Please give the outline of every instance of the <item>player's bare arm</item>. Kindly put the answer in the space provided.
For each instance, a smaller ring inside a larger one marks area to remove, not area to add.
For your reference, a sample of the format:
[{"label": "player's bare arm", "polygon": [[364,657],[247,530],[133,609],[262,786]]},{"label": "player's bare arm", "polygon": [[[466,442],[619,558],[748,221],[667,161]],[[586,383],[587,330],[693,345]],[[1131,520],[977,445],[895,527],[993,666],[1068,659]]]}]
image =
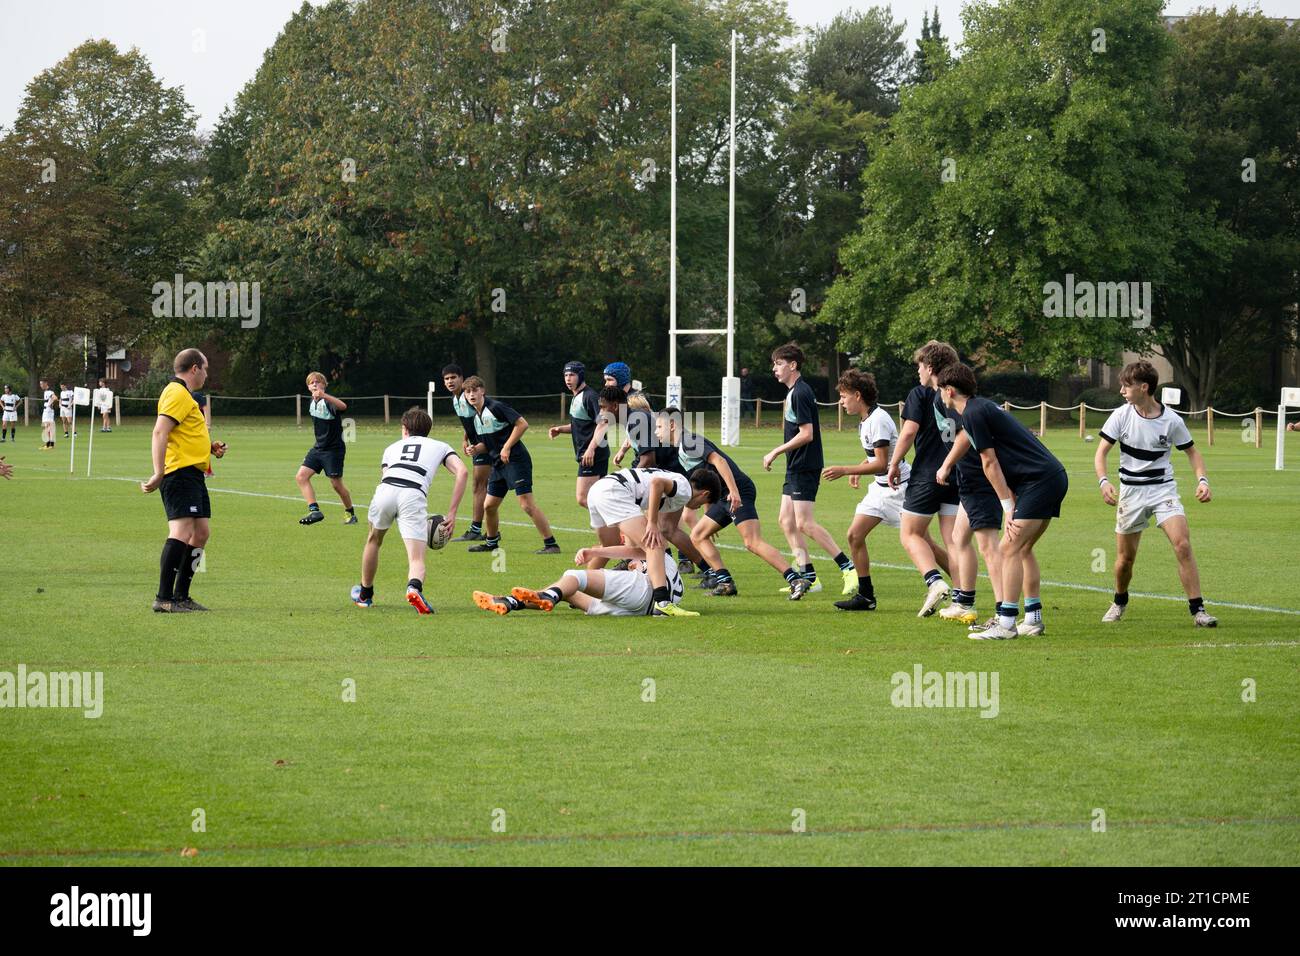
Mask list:
[{"label": "player's bare arm", "polygon": [[1114,443],[1102,438],[1099,443],[1094,459],[1094,468],[1098,481],[1103,501],[1108,505],[1115,506],[1118,500],[1118,493],[1108,477],[1106,464],[1108,455]]},{"label": "player's bare arm", "polygon": [[711,452],[707,460],[717,471],[728,491],[730,502],[730,510],[735,511],[742,503],[741,495],[735,482],[734,475],[725,458],[716,452]]},{"label": "player's bare arm", "polygon": [[952,470],[960,459],[966,454],[970,447],[970,441],[967,433],[963,430],[958,432],[951,450],[936,473],[936,482],[941,485],[947,485]]},{"label": "player's bare arm", "polygon": [[980,452],[981,462],[985,475],[997,496],[1008,519],[1006,523],[1006,535],[1013,540],[1019,533],[1019,527],[1011,517],[1014,512],[1015,502],[1014,495],[1005,478],[995,449],[987,448]]},{"label": "player's bare arm", "polygon": [[910,419],[904,421],[888,467],[887,474],[889,484],[892,489],[897,489],[901,483],[900,479],[901,465],[907,453],[912,448],[919,429],[919,423]]},{"label": "player's bare arm", "polygon": [[768,452],[763,459],[764,470],[770,471],[774,460],[781,455],[810,443],[813,439],[813,427],[811,422],[800,425],[798,433],[789,440]]},{"label": "player's bare arm", "polygon": [[151,441],[151,452],[153,473],[147,481],[141,483],[141,490],[147,494],[156,490],[160,486],[164,476],[166,449],[169,435],[177,423],[167,415],[159,415],[154,426]]},{"label": "player's bare arm", "polygon": [[572,431],[572,425],[568,423],[560,425],[552,426],[548,430],[548,435],[550,439],[554,439],[561,434],[570,434]]},{"label": "player's bare arm", "polygon": [[452,475],[454,479],[454,486],[452,491],[447,513],[443,525],[448,535],[454,530],[457,512],[465,492],[469,478],[469,470],[457,455],[448,455],[443,461],[443,465]]},{"label": "player's bare arm", "polygon": [[1207,475],[1204,459],[1200,451],[1194,446],[1185,449],[1190,463],[1197,477],[1197,484],[1195,496],[1200,503],[1207,503],[1211,500],[1212,495]]},{"label": "player's bare arm", "polygon": [[510,435],[504,444],[499,454],[500,459],[502,463],[508,464],[510,460],[510,454],[511,450],[520,439],[529,426],[526,420],[521,415],[516,421],[513,427]]}]

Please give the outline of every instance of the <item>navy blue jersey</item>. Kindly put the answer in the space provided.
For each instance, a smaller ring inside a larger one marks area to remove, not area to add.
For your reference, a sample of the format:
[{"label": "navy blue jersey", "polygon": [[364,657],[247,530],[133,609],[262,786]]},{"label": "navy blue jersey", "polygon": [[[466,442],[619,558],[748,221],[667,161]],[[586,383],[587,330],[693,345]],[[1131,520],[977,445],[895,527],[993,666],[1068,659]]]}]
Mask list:
[{"label": "navy blue jersey", "polygon": [[990,400],[982,397],[973,397],[968,401],[962,416],[964,428],[974,448],[980,451],[991,448],[995,451],[1003,474],[1013,492],[1024,483],[1049,476],[1064,469],[1062,465],[1029,430],[1009,413]]},{"label": "navy blue jersey", "polygon": [[737,483],[749,478],[730,457],[704,436],[692,433],[688,433],[683,436],[677,449],[678,457],[685,474],[689,476],[702,466],[721,475],[709,461],[710,455],[717,454],[727,463]]},{"label": "navy blue jersey", "polygon": [[820,472],[824,467],[824,462],[818,410],[814,391],[801,376],[789,390],[784,405],[784,441],[787,442],[798,435],[801,425],[812,423],[812,441],[787,453],[786,472],[813,471]]},{"label": "navy blue jersey", "polygon": [[651,449],[646,449],[653,452],[654,460],[651,467],[684,475],[689,473],[683,465],[679,453],[679,449],[675,446],[657,444]]},{"label": "navy blue jersey", "polygon": [[[991,491],[991,487],[983,471],[982,461],[977,449],[972,445],[957,462],[955,468],[960,493],[967,495]],[[963,416],[954,409],[946,409],[947,416],[952,420],[956,430],[964,430]]]},{"label": "navy blue jersey", "polygon": [[[491,398],[485,398],[483,410],[475,415],[474,426],[478,439],[486,446],[488,455],[492,464],[497,464],[500,459],[500,451],[509,437],[515,423],[522,417],[517,411],[501,402]],[[527,454],[521,440],[512,448],[512,457],[515,449]]]},{"label": "navy blue jersey", "polygon": [[955,433],[955,425],[942,409],[941,399],[935,389],[918,385],[907,396],[901,416],[903,420],[917,422],[918,430],[915,436],[911,480],[931,481],[948,454]]},{"label": "navy blue jersey", "polygon": [[633,408],[629,406],[627,410],[626,421],[626,434],[631,443],[632,452],[635,461],[644,452],[653,450],[656,442],[654,413],[648,410]]},{"label": "navy blue jersey", "polygon": [[342,423],[332,405],[324,399],[310,401],[309,412],[313,422],[315,437],[315,448],[322,450],[336,450],[343,449]]},{"label": "navy blue jersey", "polygon": [[[587,447],[594,435],[600,414],[598,392],[588,384],[571,397],[568,414],[570,420],[572,441],[575,453],[575,460],[580,461]],[[608,449],[597,449],[597,455],[604,451]]]}]

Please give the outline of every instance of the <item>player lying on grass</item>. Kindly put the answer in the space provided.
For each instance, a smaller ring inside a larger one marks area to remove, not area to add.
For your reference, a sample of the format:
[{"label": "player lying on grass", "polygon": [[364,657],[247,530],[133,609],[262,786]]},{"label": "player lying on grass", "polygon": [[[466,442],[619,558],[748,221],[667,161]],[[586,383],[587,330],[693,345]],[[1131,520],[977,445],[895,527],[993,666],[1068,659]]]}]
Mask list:
[{"label": "player lying on grass", "polygon": [[426,571],[425,560],[428,537],[427,494],[438,467],[446,468],[456,480],[442,527],[448,536],[454,530],[456,514],[468,482],[468,470],[448,444],[428,437],[433,422],[423,409],[413,407],[401,416],[402,438],[385,448],[381,460],[382,478],[374,493],[368,512],[368,531],[362,558],[361,582],[352,589],[352,603],[362,607],[372,607],[374,598],[374,583],[379,561],[379,551],[387,531],[395,520],[407,551],[408,565],[407,601],[421,614],[432,614],[433,610],[422,591]]},{"label": "player lying on grass", "polygon": [[[634,546],[639,545],[647,556],[654,601],[652,616],[699,616],[672,603],[668,581],[664,573],[665,540],[677,525],[683,508],[714,504],[721,498],[721,485],[717,474],[707,469],[698,469],[690,479],[681,474],[650,468],[629,468],[599,479],[590,491],[588,502],[591,526],[595,529],[603,547],[616,547],[621,536]],[[607,558],[602,554],[593,554],[592,562],[603,562]]]},{"label": "player lying on grass", "polygon": [[[980,640],[1000,640],[1045,633],[1039,595],[1040,571],[1032,549],[1059,511],[1069,487],[1065,468],[1028,429],[996,403],[976,395],[977,386],[973,371],[959,362],[940,373],[937,381],[944,404],[959,413],[963,430],[980,456],[983,470],[1008,520],[999,545],[999,566],[1001,601],[998,606],[998,622],[990,627],[968,633],[969,638]],[[1022,583],[1026,592],[1025,621],[1016,626]]]},{"label": "player lying on grass", "polygon": [[726,496],[710,505],[691,530],[690,539],[707,569],[701,586],[713,585],[709,592],[715,596],[735,596],[739,591],[714,541],[717,534],[733,522],[748,551],[764,560],[783,576],[790,588],[790,600],[798,600],[811,588],[811,582],[794,570],[781,553],[763,539],[756,504],[756,486],[731,458],[704,436],[684,430],[683,414],[676,408],[667,408],[658,414],[656,427],[659,448],[675,450],[677,464],[688,479],[701,469],[715,472],[726,492]]},{"label": "player lying on grass", "polygon": [[358,522],[349,492],[342,479],[346,450],[339,413],[346,411],[347,403],[327,393],[327,380],[321,372],[312,372],[307,376],[306,383],[311,396],[309,410],[315,433],[315,443],[302,462],[295,479],[309,507],[309,513],[298,521],[303,525],[309,525],[325,519],[318,505],[311,481],[313,476],[323,471],[341,500],[346,512],[344,524],[354,524]]},{"label": "player lying on grass", "polygon": [[[1113,412],[1102,429],[1094,463],[1104,503],[1118,507],[1116,529],[1115,596],[1102,621],[1115,623],[1123,616],[1129,602],[1128,590],[1141,537],[1152,517],[1169,540],[1177,559],[1180,580],[1188,598],[1189,609],[1196,627],[1217,627],[1217,619],[1206,612],[1201,592],[1198,565],[1191,546],[1189,528],[1173,474],[1171,455],[1174,448],[1185,452],[1197,478],[1195,498],[1205,504],[1212,498],[1204,461],[1181,416],[1153,398],[1159,377],[1152,363],[1139,361],[1127,365],[1120,374],[1120,392],[1127,403]],[[1115,443],[1120,445],[1120,489],[1118,494],[1106,473],[1106,457]]]},{"label": "player lying on grass", "polygon": [[486,454],[492,465],[484,502],[485,541],[469,548],[468,552],[493,552],[500,546],[499,507],[510,490],[514,491],[521,509],[533,522],[544,544],[535,554],[559,554],[560,550],[545,514],[534,498],[532,460],[521,438],[529,426],[525,418],[505,403],[486,397],[484,381],[477,376],[472,376],[464,382],[464,394],[475,413],[474,426],[479,442],[472,447],[474,454]]},{"label": "player lying on grass", "polygon": [[[566,571],[560,579],[540,591],[515,586],[508,595],[493,595],[480,591],[473,592],[473,601],[478,607],[502,615],[525,609],[549,611],[562,600],[589,615],[634,616],[652,615],[655,605],[654,590],[647,573],[648,562],[643,549],[625,546],[603,547],[579,549],[574,558],[575,564],[584,565],[596,558],[629,560],[629,567],[625,570],[582,569]],[[684,593],[682,579],[672,558],[662,553],[660,560],[673,606],[678,605]]]},{"label": "player lying on grass", "polygon": [[[801,375],[806,356],[798,346],[789,342],[771,352],[773,374],[788,390],[783,413],[783,442],[763,456],[764,471],[770,471],[776,458],[786,455],[786,468],[778,519],[799,571],[810,584],[809,593],[821,591],[808,549],[807,538],[812,538],[834,559],[842,576],[842,594],[852,594],[857,588],[857,578],[851,559],[840,549],[829,532],[815,520],[815,507],[824,461],[818,410],[814,391]],[[781,589],[794,595],[788,587]]]},{"label": "player lying on grass", "polygon": [[[906,397],[900,417],[903,423],[888,471],[891,488],[902,489],[901,468],[906,453],[915,447],[900,520],[900,542],[923,579],[927,592],[917,617],[930,616],[949,592],[940,572],[951,574],[952,531],[958,508],[957,488],[940,486],[934,478],[953,439],[955,429],[934,386],[937,374],[959,360],[953,347],[932,339],[913,354],[919,382]],[[929,531],[931,521],[937,515],[943,547],[936,544]]]},{"label": "player lying on grass", "polygon": [[449,364],[442,369],[443,384],[452,397],[452,410],[461,423],[464,432],[463,451],[467,458],[471,460],[473,469],[473,502],[472,521],[467,531],[453,540],[468,542],[483,541],[484,504],[489,477],[492,469],[490,458],[486,453],[476,454],[471,450],[479,441],[474,425],[475,411],[464,395],[464,376],[461,367],[455,364]]},{"label": "player lying on grass", "polygon": [[608,472],[610,452],[605,436],[610,423],[608,417],[601,413],[598,390],[585,382],[585,367],[582,362],[572,361],[564,366],[563,375],[565,387],[572,395],[568,410],[569,423],[551,427],[547,432],[552,440],[561,434],[570,434],[578,467],[575,488],[576,502],[583,508],[587,508],[587,497],[591,486]]},{"label": "player lying on grass", "polygon": [[859,439],[867,457],[857,465],[826,467],[821,475],[824,480],[833,481],[848,475],[851,488],[859,489],[862,476],[868,477],[870,483],[866,494],[857,506],[854,518],[847,532],[854,569],[857,576],[857,590],[847,599],[835,602],[836,609],[851,611],[874,610],[877,605],[870,573],[870,563],[866,539],[881,522],[898,529],[910,469],[905,461],[900,464],[898,489],[891,487],[886,474],[898,437],[898,431],[891,416],[877,405],[878,391],[874,376],[856,369],[850,369],[841,375],[837,385],[841,405],[847,414],[859,416]]}]

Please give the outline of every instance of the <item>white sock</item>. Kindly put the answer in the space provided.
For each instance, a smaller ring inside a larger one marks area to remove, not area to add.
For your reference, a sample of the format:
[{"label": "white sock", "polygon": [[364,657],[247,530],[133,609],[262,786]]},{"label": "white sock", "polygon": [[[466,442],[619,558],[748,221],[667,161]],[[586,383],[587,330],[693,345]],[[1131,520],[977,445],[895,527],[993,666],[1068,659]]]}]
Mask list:
[{"label": "white sock", "polygon": [[1019,607],[1018,604],[1008,604],[1004,603],[999,607],[998,614],[998,622],[1001,627],[1012,630],[1016,629],[1016,619]]}]

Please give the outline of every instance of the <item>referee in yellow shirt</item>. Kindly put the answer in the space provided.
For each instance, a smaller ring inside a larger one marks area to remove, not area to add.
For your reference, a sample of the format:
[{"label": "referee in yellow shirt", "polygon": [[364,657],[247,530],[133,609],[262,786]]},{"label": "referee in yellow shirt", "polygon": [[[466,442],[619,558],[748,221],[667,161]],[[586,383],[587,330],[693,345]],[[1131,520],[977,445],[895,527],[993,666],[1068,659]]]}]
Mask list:
[{"label": "referee in yellow shirt", "polygon": [[164,388],[158,403],[158,416],[152,435],[153,475],[140,486],[146,495],[159,488],[168,520],[168,537],[161,552],[159,589],[152,607],[155,612],[171,613],[209,610],[189,597],[190,584],[200,563],[209,534],[210,504],[205,479],[211,457],[222,458],[227,445],[212,441],[202,409],[192,394],[206,383],[208,364],[205,356],[198,349],[184,349],[174,359],[175,378]]}]

